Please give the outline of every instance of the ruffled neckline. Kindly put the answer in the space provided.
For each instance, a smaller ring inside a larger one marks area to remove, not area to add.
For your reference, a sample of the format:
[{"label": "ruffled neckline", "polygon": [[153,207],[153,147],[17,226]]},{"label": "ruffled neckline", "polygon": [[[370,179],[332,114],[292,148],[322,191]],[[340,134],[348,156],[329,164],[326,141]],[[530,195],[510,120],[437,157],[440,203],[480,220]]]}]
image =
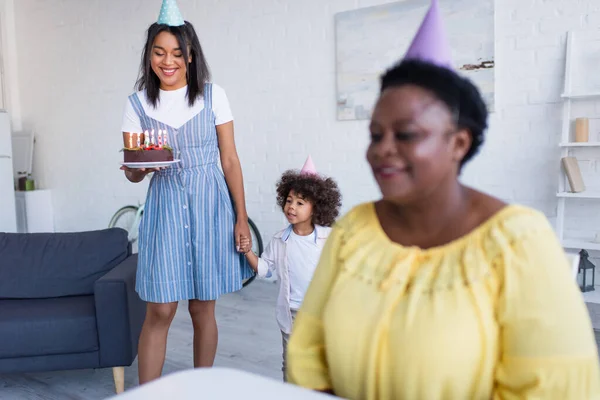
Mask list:
[{"label": "ruffled neckline", "polygon": [[463,248],[469,243],[483,235],[487,234],[492,227],[496,226],[511,215],[525,212],[527,209],[518,205],[506,205],[476,227],[466,234],[445,244],[424,249],[415,245],[411,246],[406,246],[393,241],[387,234],[383,228],[377,214],[374,201],[368,204],[368,212],[371,214],[368,219],[376,232],[387,244],[397,249],[407,251],[416,251],[425,255],[433,255],[440,252],[445,253],[459,248]]}]

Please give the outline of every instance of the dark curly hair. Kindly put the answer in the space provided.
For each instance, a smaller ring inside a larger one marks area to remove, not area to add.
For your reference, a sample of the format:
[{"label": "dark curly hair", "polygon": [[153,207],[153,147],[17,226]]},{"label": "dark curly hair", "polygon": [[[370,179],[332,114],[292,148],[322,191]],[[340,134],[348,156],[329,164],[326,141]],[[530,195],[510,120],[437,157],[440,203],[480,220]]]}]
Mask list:
[{"label": "dark curly hair", "polygon": [[410,84],[416,85],[430,91],[446,105],[454,117],[454,121],[459,129],[465,129],[470,132],[472,139],[471,147],[460,162],[461,167],[476,155],[484,141],[484,133],[488,126],[488,111],[480,92],[470,80],[449,69],[423,61],[411,59],[403,61],[386,71],[381,80],[381,92],[390,87],[395,87]]},{"label": "dark curly hair", "polygon": [[293,191],[311,203],[313,207],[313,223],[319,225],[328,227],[332,225],[339,214],[339,210],[341,206],[341,195],[337,184],[333,179],[311,174],[303,174],[293,170],[289,170],[285,172],[277,183],[277,202],[283,211],[290,192]]}]

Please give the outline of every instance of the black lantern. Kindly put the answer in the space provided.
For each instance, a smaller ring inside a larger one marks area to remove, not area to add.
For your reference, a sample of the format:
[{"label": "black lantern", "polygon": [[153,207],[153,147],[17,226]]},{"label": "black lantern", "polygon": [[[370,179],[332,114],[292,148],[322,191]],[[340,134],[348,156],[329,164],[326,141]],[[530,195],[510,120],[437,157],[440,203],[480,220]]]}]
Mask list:
[{"label": "black lantern", "polygon": [[[595,279],[595,265],[588,260],[589,255],[586,250],[581,250],[579,253],[580,257],[578,273],[583,273],[582,283],[580,286],[581,291],[584,292],[594,291]],[[587,286],[586,285],[586,276],[588,270],[591,270],[592,276],[592,284]]]}]

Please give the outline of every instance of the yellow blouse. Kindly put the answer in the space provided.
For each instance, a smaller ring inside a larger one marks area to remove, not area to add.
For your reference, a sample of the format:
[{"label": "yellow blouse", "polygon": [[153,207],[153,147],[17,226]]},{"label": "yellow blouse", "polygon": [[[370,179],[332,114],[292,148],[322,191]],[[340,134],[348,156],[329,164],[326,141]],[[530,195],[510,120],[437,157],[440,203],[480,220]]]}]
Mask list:
[{"label": "yellow blouse", "polygon": [[426,250],[398,245],[390,240],[381,227],[373,203],[359,205],[336,224],[322,253],[321,260],[297,317],[288,348],[288,380],[301,386],[314,389],[333,389],[336,395],[350,399],[600,399],[600,370],[592,326],[581,293],[572,277],[567,259],[550,225],[541,213],[521,206],[508,206],[470,233],[446,245]]}]

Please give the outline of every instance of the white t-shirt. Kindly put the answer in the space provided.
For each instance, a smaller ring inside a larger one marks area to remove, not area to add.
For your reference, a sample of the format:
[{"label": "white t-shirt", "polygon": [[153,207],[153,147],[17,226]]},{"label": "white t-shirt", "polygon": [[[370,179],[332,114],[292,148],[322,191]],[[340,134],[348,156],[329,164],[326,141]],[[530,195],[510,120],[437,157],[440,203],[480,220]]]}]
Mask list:
[{"label": "white t-shirt", "polygon": [[287,254],[289,270],[290,294],[290,308],[297,311],[301,305],[318,263],[320,257],[321,251],[315,242],[315,232],[305,236],[299,236],[292,229],[287,244]]},{"label": "white t-shirt", "polygon": [[[192,107],[189,107],[187,96],[187,86],[176,90],[168,91],[160,90],[159,101],[155,109],[148,100],[145,90],[138,92],[138,97],[146,114],[150,117],[166,124],[174,128],[179,128],[203,110],[205,102],[203,97],[198,98]],[[233,120],[231,109],[225,92],[221,87],[213,83],[212,86],[212,107],[215,117],[215,125],[220,125]],[[128,97],[126,102],[125,111],[122,124],[121,132],[142,132],[141,122],[131,102]]]}]

